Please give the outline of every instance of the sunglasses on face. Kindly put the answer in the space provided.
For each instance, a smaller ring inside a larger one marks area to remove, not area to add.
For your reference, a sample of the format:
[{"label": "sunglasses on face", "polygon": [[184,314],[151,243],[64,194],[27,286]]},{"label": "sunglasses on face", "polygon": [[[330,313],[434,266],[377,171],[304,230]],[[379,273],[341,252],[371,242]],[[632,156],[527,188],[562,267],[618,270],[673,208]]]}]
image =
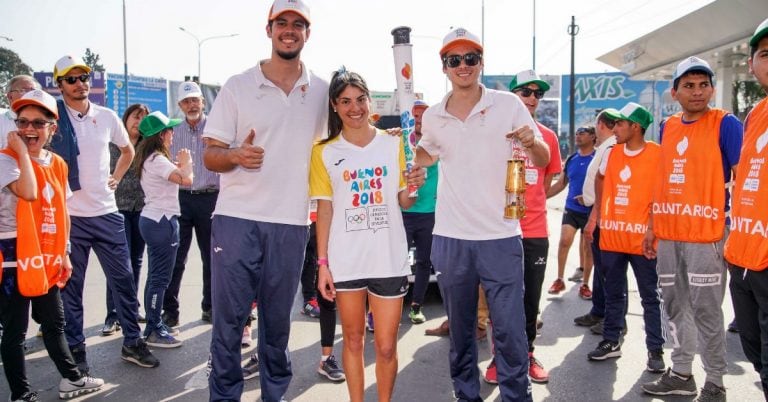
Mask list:
[{"label": "sunglasses on face", "polygon": [[460,66],[462,59],[467,66],[473,66],[478,65],[482,58],[482,55],[477,53],[468,53],[463,55],[452,55],[444,57],[443,61],[445,65],[451,68],[455,68]]},{"label": "sunglasses on face", "polygon": [[613,129],[616,124],[616,121],[612,120],[606,120],[608,121],[604,121],[604,125],[609,129]]},{"label": "sunglasses on face", "polygon": [[83,75],[75,76],[68,76],[60,77],[58,78],[58,82],[60,82],[64,81],[71,85],[74,85],[78,80],[81,82],[85,83],[89,81],[91,77],[87,74],[81,74]]},{"label": "sunglasses on face", "polygon": [[522,88],[516,89],[514,92],[518,94],[523,97],[528,97],[532,95],[533,94],[536,99],[542,99],[545,93],[545,91],[538,89],[534,90],[530,88],[524,87]]},{"label": "sunglasses on face", "polygon": [[55,122],[41,119],[30,120],[21,118],[14,121],[18,129],[26,129],[30,124],[36,129],[42,129]]},{"label": "sunglasses on face", "polygon": [[588,130],[584,129],[579,129],[578,131],[577,129],[576,135],[593,134],[593,133]]}]

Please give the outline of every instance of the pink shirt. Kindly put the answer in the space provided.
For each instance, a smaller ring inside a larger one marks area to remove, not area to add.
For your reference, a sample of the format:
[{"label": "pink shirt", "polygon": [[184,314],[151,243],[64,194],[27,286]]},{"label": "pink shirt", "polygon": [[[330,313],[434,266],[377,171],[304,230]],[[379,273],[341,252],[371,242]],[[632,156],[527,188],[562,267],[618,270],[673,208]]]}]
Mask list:
[{"label": "pink shirt", "polygon": [[525,193],[525,200],[527,209],[524,217],[521,221],[521,225],[524,238],[548,238],[548,230],[546,218],[546,196],[543,183],[545,176],[558,173],[562,171],[561,157],[558,140],[556,135],[553,131],[537,121],[536,123],[544,141],[548,145],[550,152],[550,163],[545,167],[535,167],[526,155],[526,181],[527,185]]}]

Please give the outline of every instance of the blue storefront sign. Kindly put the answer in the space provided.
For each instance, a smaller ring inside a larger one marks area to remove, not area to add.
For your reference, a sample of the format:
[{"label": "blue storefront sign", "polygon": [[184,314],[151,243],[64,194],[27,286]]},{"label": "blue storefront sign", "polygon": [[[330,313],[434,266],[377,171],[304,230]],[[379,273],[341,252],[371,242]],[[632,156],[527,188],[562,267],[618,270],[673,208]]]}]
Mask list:
[{"label": "blue storefront sign", "polygon": [[131,104],[139,103],[147,105],[151,111],[160,111],[167,115],[168,113],[168,83],[166,79],[149,77],[143,77],[130,75],[128,82],[128,100],[129,104],[126,104],[125,91],[125,87],[126,83],[123,74],[108,73],[107,78],[106,92],[107,98],[106,107],[113,109],[120,117],[127,107]]}]

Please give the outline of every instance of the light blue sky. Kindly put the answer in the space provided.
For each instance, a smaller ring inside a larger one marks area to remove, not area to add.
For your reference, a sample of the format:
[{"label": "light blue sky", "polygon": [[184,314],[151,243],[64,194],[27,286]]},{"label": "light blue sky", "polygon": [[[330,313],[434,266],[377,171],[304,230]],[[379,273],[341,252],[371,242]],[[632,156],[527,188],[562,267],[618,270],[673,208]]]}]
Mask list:
[{"label": "light blue sky", "polygon": [[[312,12],[311,36],[302,56],[308,67],[325,78],[341,64],[364,75],[373,90],[392,91],[395,87],[391,29],[404,24],[412,28],[415,88],[430,102],[438,102],[444,93],[445,82],[437,54],[443,37],[451,27],[463,26],[480,37],[482,26],[482,0],[306,0]],[[270,45],[265,33],[266,17],[271,0],[126,0],[129,73],[178,80],[197,73],[197,43],[177,27],[182,26],[201,38],[238,32],[238,37],[207,41],[202,48],[202,80],[207,83],[223,83],[229,76],[248,68],[269,55]],[[577,38],[576,73],[616,71],[595,58],[711,2],[704,0],[536,0],[536,68],[540,74],[561,74],[570,71],[570,39],[566,31],[572,14],[581,30]],[[14,50],[35,70],[51,71],[56,60],[66,54],[82,55],[87,47],[97,52],[108,71],[123,73],[123,41],[122,0],[0,0],[0,35],[14,38],[13,43],[0,39],[0,45]],[[532,0],[485,0],[485,74],[512,74],[532,66]]]}]

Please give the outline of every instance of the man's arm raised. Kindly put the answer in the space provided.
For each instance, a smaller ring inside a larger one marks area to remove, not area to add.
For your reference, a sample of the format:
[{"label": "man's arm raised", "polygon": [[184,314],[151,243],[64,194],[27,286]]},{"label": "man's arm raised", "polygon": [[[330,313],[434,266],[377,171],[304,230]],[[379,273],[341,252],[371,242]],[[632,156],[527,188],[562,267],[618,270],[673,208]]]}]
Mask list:
[{"label": "man's arm raised", "polygon": [[249,134],[240,146],[235,148],[230,148],[229,144],[210,138],[206,138],[206,148],[204,154],[203,161],[206,168],[212,171],[220,173],[228,172],[239,166],[248,169],[258,169],[262,166],[264,155],[264,148],[252,144],[256,133],[252,128]]}]

